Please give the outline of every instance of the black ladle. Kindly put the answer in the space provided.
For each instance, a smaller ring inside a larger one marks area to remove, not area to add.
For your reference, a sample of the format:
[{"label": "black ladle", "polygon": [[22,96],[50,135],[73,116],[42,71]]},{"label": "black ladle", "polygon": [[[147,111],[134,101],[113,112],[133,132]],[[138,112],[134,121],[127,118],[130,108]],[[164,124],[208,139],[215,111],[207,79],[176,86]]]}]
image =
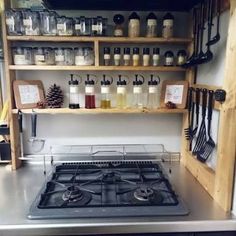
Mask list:
[{"label": "black ladle", "polygon": [[220,39],[221,38],[220,35],[219,30],[220,26],[220,22],[221,6],[221,0],[217,0],[217,32],[215,36],[206,44],[209,45],[213,45],[217,43]]},{"label": "black ladle", "polygon": [[[213,3],[212,1],[214,0],[208,0],[208,42],[210,42],[211,38],[212,23],[213,19]],[[201,59],[201,64],[210,62],[213,58],[213,53],[211,51],[210,46],[207,42],[206,46],[207,44],[207,50],[206,52]]]}]

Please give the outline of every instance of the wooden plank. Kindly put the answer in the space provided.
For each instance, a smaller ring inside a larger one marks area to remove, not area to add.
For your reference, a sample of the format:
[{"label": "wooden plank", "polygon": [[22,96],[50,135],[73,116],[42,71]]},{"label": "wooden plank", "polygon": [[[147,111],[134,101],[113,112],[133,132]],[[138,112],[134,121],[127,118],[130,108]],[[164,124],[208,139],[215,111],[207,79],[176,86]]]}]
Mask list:
[{"label": "wooden plank", "polygon": [[154,38],[138,37],[139,38],[119,37],[95,37],[89,36],[85,37],[81,36],[7,36],[7,40],[12,41],[27,41],[32,42],[30,41],[53,42],[78,42],[76,43],[83,42],[90,42],[111,43],[149,43],[170,44],[187,44],[191,43],[192,39],[190,38],[173,38],[167,39],[158,37]]},{"label": "wooden plank", "polygon": [[233,193],[234,175],[234,171],[236,152],[235,154],[236,146],[236,82],[235,78],[236,70],[236,28],[236,0],[231,0],[230,15],[226,53],[225,76],[223,86],[227,93],[227,98],[225,102],[222,107],[222,111],[220,115],[220,119],[219,130],[217,164],[216,168],[215,191],[215,199],[224,210],[229,211],[231,210],[232,201]]},{"label": "wooden plank", "polygon": [[[9,97],[9,118],[10,132],[11,148],[12,168],[14,170],[21,166],[21,162],[18,158],[20,155],[19,135],[19,131],[17,117],[18,116],[12,115],[11,111],[14,107],[14,102],[12,86],[12,82],[15,78],[15,72],[9,70],[9,65],[12,64],[12,58],[10,44],[7,40],[6,35],[6,29],[5,18],[3,14],[2,17],[2,26],[4,51],[5,63],[5,72],[7,84],[7,93]],[[4,7],[10,7],[10,1],[8,0],[4,0]]]},{"label": "wooden plank", "polygon": [[17,70],[39,70],[60,71],[87,71],[147,71],[168,72],[184,72],[187,70],[186,69],[179,67],[172,67],[160,66],[156,67],[150,66],[146,67],[142,66],[95,66],[59,66],[55,65],[49,66],[45,65],[41,66],[37,65],[11,65],[10,64],[9,69],[14,71]]},{"label": "wooden plank", "polygon": [[[129,108],[125,109],[116,109],[118,108],[104,109],[99,108],[93,109],[83,109],[85,108],[78,109],[60,108],[56,109],[52,109],[48,108],[49,109],[21,109],[21,111],[25,114],[30,114],[33,112],[35,112],[39,114],[74,114],[78,115],[87,114],[180,114],[185,113],[188,111],[185,109],[162,109],[150,110],[143,108],[145,109],[133,109]],[[16,114],[18,113],[18,109],[13,109],[11,113]]]}]

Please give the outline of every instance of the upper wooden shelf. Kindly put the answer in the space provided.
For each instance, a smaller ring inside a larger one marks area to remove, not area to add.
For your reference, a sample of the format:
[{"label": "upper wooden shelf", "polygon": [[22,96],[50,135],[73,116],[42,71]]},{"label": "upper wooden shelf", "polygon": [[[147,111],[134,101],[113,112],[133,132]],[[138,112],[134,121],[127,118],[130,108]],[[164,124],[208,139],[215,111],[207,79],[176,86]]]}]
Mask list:
[{"label": "upper wooden shelf", "polygon": [[173,38],[167,39],[159,37],[152,38],[142,37],[133,38],[125,37],[92,37],[86,36],[88,37],[78,36],[7,36],[7,40],[12,41],[26,41],[53,42],[91,42],[112,43],[150,43],[171,44],[188,44],[192,42],[192,39],[188,38]]},{"label": "upper wooden shelf", "polygon": [[[79,114],[129,114],[182,114],[187,112],[187,109],[171,109],[161,108],[153,110],[149,110],[145,108],[143,109],[130,109],[132,108],[122,109],[115,108],[107,109],[103,109],[99,108],[93,109],[83,109],[85,108],[78,109],[60,108],[52,109],[48,108],[46,109],[21,109],[21,112],[25,114],[31,114],[34,112],[40,114]],[[18,109],[13,109],[12,112],[14,114],[18,114]]]}]

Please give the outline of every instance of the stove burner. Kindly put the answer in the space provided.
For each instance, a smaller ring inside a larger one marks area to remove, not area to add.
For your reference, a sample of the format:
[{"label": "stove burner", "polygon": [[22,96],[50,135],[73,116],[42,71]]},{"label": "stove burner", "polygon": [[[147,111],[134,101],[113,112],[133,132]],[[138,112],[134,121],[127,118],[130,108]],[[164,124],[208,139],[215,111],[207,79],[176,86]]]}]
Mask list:
[{"label": "stove burner", "polygon": [[134,191],[134,196],[137,200],[142,201],[150,201],[148,200],[153,199],[154,195],[154,193],[153,189],[152,189],[148,187],[142,187],[138,188],[138,189]]},{"label": "stove burner", "polygon": [[75,186],[72,186],[68,187],[66,191],[63,193],[62,198],[64,201],[75,202],[80,201],[82,200],[84,196],[82,191],[78,188],[80,187]]}]

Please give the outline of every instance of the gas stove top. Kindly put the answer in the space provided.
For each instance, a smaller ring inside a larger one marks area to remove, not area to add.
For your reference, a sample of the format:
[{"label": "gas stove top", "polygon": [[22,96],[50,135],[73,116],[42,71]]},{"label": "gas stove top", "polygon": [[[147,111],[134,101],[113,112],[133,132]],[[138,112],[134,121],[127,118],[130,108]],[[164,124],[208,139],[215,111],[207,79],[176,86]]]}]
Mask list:
[{"label": "gas stove top", "polygon": [[157,162],[147,161],[102,161],[96,162],[64,163],[57,165],[38,195],[31,207],[28,218],[33,219],[66,218],[103,217],[148,216],[160,216],[183,215],[188,214],[188,210],[183,202],[177,195],[172,188],[170,183],[163,170],[161,164]]}]

